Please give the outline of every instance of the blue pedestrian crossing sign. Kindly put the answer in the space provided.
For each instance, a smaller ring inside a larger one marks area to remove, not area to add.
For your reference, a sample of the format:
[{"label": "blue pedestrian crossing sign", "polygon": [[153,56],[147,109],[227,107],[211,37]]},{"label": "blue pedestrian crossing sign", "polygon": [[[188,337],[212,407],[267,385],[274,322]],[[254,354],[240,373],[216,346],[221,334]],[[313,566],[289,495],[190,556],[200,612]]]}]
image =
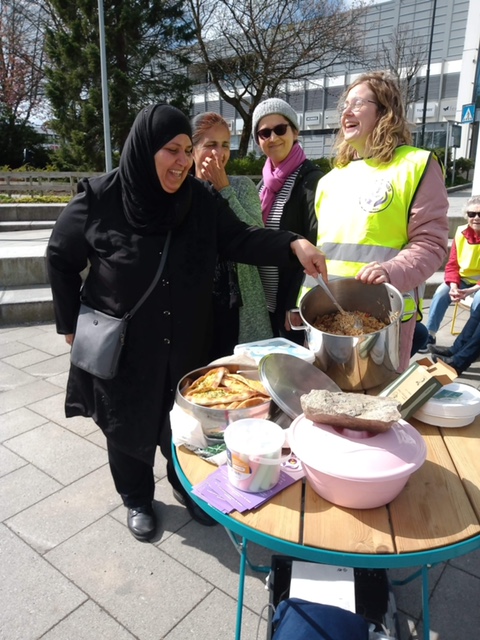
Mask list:
[{"label": "blue pedestrian crossing sign", "polygon": [[473,123],[475,118],[475,105],[473,104],[467,104],[462,106],[462,115],[461,122],[462,124],[467,123]]}]

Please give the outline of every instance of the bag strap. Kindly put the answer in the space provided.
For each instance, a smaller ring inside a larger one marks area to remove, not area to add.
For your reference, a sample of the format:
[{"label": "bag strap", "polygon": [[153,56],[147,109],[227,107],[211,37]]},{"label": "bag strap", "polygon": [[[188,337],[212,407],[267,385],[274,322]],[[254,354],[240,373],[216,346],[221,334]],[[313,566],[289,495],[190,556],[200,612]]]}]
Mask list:
[{"label": "bag strap", "polygon": [[151,293],[158,282],[160,278],[163,271],[165,265],[169,247],[172,233],[170,229],[166,239],[164,248],[159,267],[153,280],[151,284],[140,300],[137,303],[133,309],[124,316],[128,319],[131,318],[145,301]]}]

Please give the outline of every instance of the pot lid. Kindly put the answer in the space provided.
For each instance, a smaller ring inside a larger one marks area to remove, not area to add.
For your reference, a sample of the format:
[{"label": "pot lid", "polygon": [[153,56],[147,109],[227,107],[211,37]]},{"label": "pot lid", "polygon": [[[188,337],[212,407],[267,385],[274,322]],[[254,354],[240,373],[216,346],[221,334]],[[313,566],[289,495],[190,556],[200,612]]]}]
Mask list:
[{"label": "pot lid", "polygon": [[372,434],[364,431],[340,430],[328,425],[315,423],[301,415],[291,425],[288,436],[290,446],[301,462],[318,471],[337,478],[367,482],[397,478],[410,474],[422,465],[426,457],[426,444],[419,432],[407,422],[400,420],[384,433]]},{"label": "pot lid", "polygon": [[431,398],[421,407],[422,414],[437,417],[453,419],[462,418],[471,418],[472,422],[476,415],[480,413],[480,392],[475,388],[469,385],[455,382],[444,386]]},{"label": "pot lid", "polygon": [[259,362],[259,374],[262,382],[274,401],[286,415],[290,417],[292,420],[303,413],[300,401],[300,397],[314,389],[334,391],[341,391],[340,387],[323,372],[318,368],[302,359],[288,354],[273,353],[265,356]]}]

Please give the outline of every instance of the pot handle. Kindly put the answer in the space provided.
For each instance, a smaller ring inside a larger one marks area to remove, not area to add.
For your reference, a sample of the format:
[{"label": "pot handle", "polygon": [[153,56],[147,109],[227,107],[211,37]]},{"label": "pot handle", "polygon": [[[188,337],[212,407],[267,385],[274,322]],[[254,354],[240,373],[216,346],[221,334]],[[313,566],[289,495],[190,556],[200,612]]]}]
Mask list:
[{"label": "pot handle", "polygon": [[403,295],[404,300],[408,298],[409,299],[413,302],[413,309],[409,309],[408,311],[404,311],[402,315],[401,316],[400,321],[403,322],[405,318],[409,319],[416,315],[418,306],[416,302],[412,293],[408,292],[404,294]]},{"label": "pot handle", "polygon": [[292,324],[290,314],[293,313],[300,314],[299,309],[291,309],[287,311],[287,314],[288,320],[291,330],[297,331],[306,330],[307,328],[304,324],[297,326]]}]

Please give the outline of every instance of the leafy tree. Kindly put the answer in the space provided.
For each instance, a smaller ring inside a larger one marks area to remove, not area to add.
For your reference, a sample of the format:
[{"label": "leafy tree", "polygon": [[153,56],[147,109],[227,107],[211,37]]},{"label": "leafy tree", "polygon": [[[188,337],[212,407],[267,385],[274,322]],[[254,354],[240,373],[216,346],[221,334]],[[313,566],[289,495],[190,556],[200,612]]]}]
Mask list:
[{"label": "leafy tree", "polygon": [[286,82],[308,80],[320,73],[334,73],[336,64],[364,62],[362,22],[361,18],[366,6],[358,0],[349,9],[345,0],[187,0],[188,16],[194,26],[197,42],[194,52],[197,56],[196,65],[192,65],[191,72],[208,84],[213,84],[222,100],[234,106],[244,122],[239,151],[240,155],[245,155],[251,133],[252,115],[254,109],[264,98],[279,95]]},{"label": "leafy tree", "polygon": [[[183,71],[187,62],[185,47],[193,35],[183,20],[183,3],[178,0],[104,0],[104,13],[111,139],[113,153],[118,155],[122,148],[134,118],[141,107],[154,101],[167,102],[188,110],[189,81]],[[45,5],[48,16],[46,40],[50,66],[47,70],[47,92],[54,115],[50,125],[60,136],[61,144],[57,161],[64,169],[85,169],[104,170],[104,158],[102,93],[97,0],[79,0],[73,3],[62,0],[46,0]]]}]

